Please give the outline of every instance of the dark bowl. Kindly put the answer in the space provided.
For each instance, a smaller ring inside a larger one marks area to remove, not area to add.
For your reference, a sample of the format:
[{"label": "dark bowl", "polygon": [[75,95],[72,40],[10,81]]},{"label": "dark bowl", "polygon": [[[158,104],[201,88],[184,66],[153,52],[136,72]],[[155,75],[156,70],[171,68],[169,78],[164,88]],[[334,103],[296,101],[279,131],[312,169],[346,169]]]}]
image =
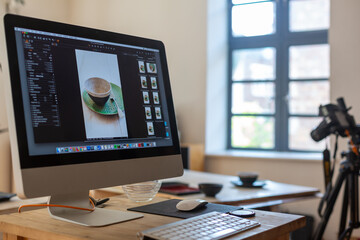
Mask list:
[{"label": "dark bowl", "polygon": [[85,89],[89,96],[97,105],[102,106],[107,102],[110,96],[111,90],[111,84],[106,80],[101,78],[95,77],[86,80],[84,84]]},{"label": "dark bowl", "polygon": [[96,97],[92,95],[89,94],[89,96],[97,105],[101,106],[106,105],[104,104],[108,101],[109,97],[110,96],[100,97]]},{"label": "dark bowl", "polygon": [[220,192],[223,186],[222,184],[212,183],[199,183],[198,186],[201,192],[203,192],[206,196],[210,197],[214,197],[216,194]]},{"label": "dark bowl", "polygon": [[256,181],[258,177],[258,173],[252,172],[238,172],[238,176],[241,181],[244,185],[251,185]]}]

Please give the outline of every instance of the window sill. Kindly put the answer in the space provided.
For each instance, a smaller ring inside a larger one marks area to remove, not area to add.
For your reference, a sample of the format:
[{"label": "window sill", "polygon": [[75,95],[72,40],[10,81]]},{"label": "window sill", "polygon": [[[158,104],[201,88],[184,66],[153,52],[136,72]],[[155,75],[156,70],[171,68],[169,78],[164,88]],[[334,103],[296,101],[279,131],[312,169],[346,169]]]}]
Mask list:
[{"label": "window sill", "polygon": [[294,161],[313,161],[317,162],[322,160],[322,154],[320,153],[310,153],[288,152],[265,151],[253,151],[247,150],[249,151],[243,150],[245,151],[233,150],[225,150],[221,151],[210,151],[206,152],[206,157],[226,157],[230,158],[249,159],[271,159],[275,160]]}]

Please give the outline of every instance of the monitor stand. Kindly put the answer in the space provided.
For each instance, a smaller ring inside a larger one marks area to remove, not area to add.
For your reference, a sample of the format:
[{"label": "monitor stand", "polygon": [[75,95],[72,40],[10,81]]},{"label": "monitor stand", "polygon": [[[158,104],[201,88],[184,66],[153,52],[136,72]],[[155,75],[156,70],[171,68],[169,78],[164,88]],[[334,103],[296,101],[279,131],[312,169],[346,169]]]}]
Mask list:
[{"label": "monitor stand", "polygon": [[[143,217],[143,215],[137,213],[114,210],[99,208],[97,208],[92,212],[84,210],[79,210],[67,208],[55,207],[48,207],[48,211],[53,218],[86,226],[103,226],[126,221]],[[48,204],[54,204],[72,206],[80,207],[85,208],[93,208],[89,200],[89,191],[85,191],[67,195],[57,195],[49,197]]]}]

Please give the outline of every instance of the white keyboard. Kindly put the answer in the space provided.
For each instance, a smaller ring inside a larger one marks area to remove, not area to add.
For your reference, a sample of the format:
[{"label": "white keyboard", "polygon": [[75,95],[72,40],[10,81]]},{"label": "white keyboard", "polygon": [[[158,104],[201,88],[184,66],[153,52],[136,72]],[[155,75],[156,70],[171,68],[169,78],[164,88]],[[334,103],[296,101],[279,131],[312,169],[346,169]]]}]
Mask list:
[{"label": "white keyboard", "polygon": [[200,240],[221,239],[226,237],[249,229],[260,225],[260,223],[250,220],[227,214],[213,211],[209,213],[190,218],[143,231],[138,233],[137,235],[139,239],[156,239],[163,240],[192,239]]}]

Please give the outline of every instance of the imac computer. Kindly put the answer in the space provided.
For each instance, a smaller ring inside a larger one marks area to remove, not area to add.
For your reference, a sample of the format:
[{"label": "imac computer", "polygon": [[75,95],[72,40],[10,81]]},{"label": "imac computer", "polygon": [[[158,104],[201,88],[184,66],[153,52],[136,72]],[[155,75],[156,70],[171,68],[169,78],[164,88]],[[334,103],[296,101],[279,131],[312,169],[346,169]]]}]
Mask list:
[{"label": "imac computer", "polygon": [[[10,76],[8,83],[7,99],[12,158],[16,189],[19,196],[30,198],[44,196],[51,196],[48,204],[58,204],[89,208],[89,190],[179,176],[183,175],[183,168],[164,46],[160,41],[60,23],[14,15],[6,15],[4,19]],[[117,211],[97,208],[92,212],[63,208],[49,207],[49,212],[53,217],[90,226],[100,226],[139,217],[138,213]]]}]

